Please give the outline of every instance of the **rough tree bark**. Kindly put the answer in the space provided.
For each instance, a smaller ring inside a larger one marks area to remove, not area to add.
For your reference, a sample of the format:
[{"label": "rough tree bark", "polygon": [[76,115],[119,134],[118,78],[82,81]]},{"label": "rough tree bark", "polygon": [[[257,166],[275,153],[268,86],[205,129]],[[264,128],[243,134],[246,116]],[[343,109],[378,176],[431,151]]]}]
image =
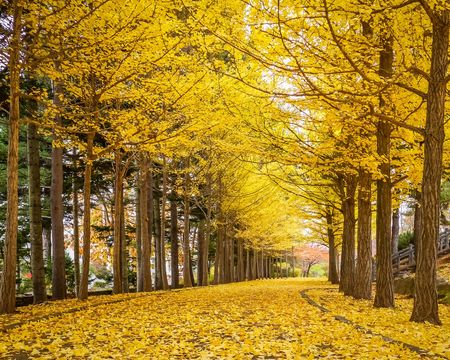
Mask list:
[{"label": "rough tree bark", "polygon": [[93,162],[93,145],[95,134],[92,130],[88,132],[87,138],[86,159],[84,178],[84,182],[83,203],[84,207],[83,230],[83,247],[82,268],[80,286],[80,291],[78,297],[81,300],[86,300],[88,296],[89,269],[90,263],[90,252],[91,230],[91,208],[90,204],[91,196],[91,182]]},{"label": "rough tree bark", "polygon": [[160,179],[159,174],[152,172],[152,181],[154,184],[155,192],[153,196],[153,215],[152,217],[154,225],[155,240],[154,243],[154,254],[155,264],[154,277],[155,290],[160,290],[163,288],[161,272],[162,271],[161,264],[161,253],[160,255],[161,247],[160,243],[161,239],[161,212],[159,191],[160,185]]},{"label": "rough tree bark", "polygon": [[137,292],[143,292],[142,271],[142,243],[141,238],[142,240],[141,223],[141,198],[140,183],[139,172],[137,172],[135,181],[136,183],[135,192],[135,196],[136,202],[135,207],[136,215],[135,219],[136,223],[136,257],[137,255],[136,280]]},{"label": "rough tree bark", "polygon": [[73,202],[72,206],[73,218],[73,230],[74,252],[74,271],[75,291],[75,295],[78,297],[80,285],[80,246],[79,223],[79,210],[78,189],[76,176],[78,168],[76,149],[74,148],[72,153],[73,159],[73,163],[74,175],[72,181],[72,190]]},{"label": "rough tree bark", "polygon": [[163,160],[162,177],[163,177],[162,188],[161,207],[160,228],[159,251],[159,257],[160,273],[161,285],[163,290],[167,290],[169,288],[166,271],[165,241],[165,233],[166,213],[167,191],[167,176],[166,161],[164,156]]},{"label": "rough tree bark", "polygon": [[245,274],[244,269],[245,271],[244,254],[244,248],[243,241],[241,240],[237,240],[237,281],[242,282],[245,278]]},{"label": "rough tree bark", "polygon": [[231,281],[231,251],[232,253],[231,246],[231,239],[227,231],[227,226],[225,222],[222,226],[223,236],[224,251],[223,274],[223,279],[222,283],[230,283]]},{"label": "rough tree bark", "polygon": [[15,289],[17,254],[18,210],[18,161],[19,139],[19,128],[20,110],[19,106],[20,88],[20,38],[22,26],[22,8],[19,1],[12,1],[13,15],[13,29],[9,51],[9,59],[10,77],[9,81],[10,99],[9,125],[8,132],[7,176],[7,204],[6,227],[6,235],[4,247],[4,265],[0,285],[0,313],[11,313],[15,311]]},{"label": "rough tree bark", "polygon": [[203,268],[202,275],[202,284],[207,287],[208,283],[208,277],[209,273],[208,269],[209,255],[209,250],[211,235],[212,202],[212,177],[210,173],[207,173],[207,180],[207,210],[205,224],[206,227],[205,232],[205,238],[203,250],[203,256],[204,260],[202,264]]},{"label": "rough tree bark", "polygon": [[440,187],[442,172],[443,145],[445,137],[444,128],[449,42],[449,36],[450,22],[449,18],[450,10],[431,10],[427,2],[421,1],[422,5],[431,16],[432,24],[432,39],[431,64],[427,96],[427,107],[424,144],[424,162],[422,182],[422,224],[417,243],[417,261],[415,283],[414,305],[411,320],[418,322],[429,322],[435,324],[441,324],[439,317],[436,286],[436,271],[437,243],[439,235]]},{"label": "rough tree bark", "polygon": [[170,202],[170,210],[171,218],[170,229],[171,251],[171,276],[172,280],[171,287],[174,288],[179,288],[179,261],[178,257],[179,255],[178,232],[178,210],[175,195],[173,192],[172,197],[174,198]]},{"label": "rough tree bark", "polygon": [[114,209],[113,232],[114,236],[113,251],[113,293],[118,294],[123,293],[123,284],[122,277],[123,273],[122,268],[123,267],[122,260],[122,238],[122,232],[121,228],[122,220],[123,194],[122,152],[120,150],[116,150],[114,154],[115,156],[115,176],[114,199]]},{"label": "rough tree bark", "polygon": [[[129,255],[127,249],[126,229],[125,226],[125,217],[124,194],[124,188],[122,185],[122,193],[121,198],[122,196],[121,216],[120,220],[121,240],[121,258],[122,280],[122,291],[126,293],[129,292],[128,271],[128,259]],[[125,173],[127,169],[128,165],[127,163],[123,169],[122,178],[125,178]]]},{"label": "rough tree bark", "polygon": [[[374,303],[374,307],[394,307],[393,275],[392,268],[391,211],[392,207],[390,169],[390,152],[392,127],[388,122],[381,120],[377,124],[377,153],[382,159],[379,170],[383,178],[377,181],[376,234],[376,293]],[[387,38],[382,39],[381,49],[379,59],[379,75],[386,78],[391,78],[393,69],[393,60],[392,37],[388,36]],[[380,107],[383,111],[387,111],[387,105],[383,95],[380,95]]]},{"label": "rough tree bark", "polygon": [[422,210],[421,199],[421,195],[420,191],[416,191],[414,198],[415,196],[414,217],[414,226],[413,243],[415,247],[416,250],[414,254],[415,258],[415,264],[417,264],[417,255],[418,241],[419,235],[421,231],[422,225]]},{"label": "rough tree bark", "polygon": [[353,294],[354,299],[371,299],[372,271],[372,251],[371,228],[371,175],[364,170],[360,170],[359,175],[358,204],[358,226],[357,230],[358,238],[357,263],[356,265],[355,284]]},{"label": "rough tree bark", "polygon": [[[151,269],[152,246],[153,244],[153,236],[157,227],[158,230],[160,228],[156,226],[154,217],[155,209],[155,195],[154,197],[156,187],[154,183],[153,165],[153,161],[148,157],[147,165],[147,169],[146,186],[147,190],[146,195],[147,207],[147,217],[148,221],[147,228],[148,235],[147,236],[149,249],[148,250],[149,264],[150,270],[150,275],[149,279],[150,283],[150,287],[152,290],[153,284],[152,284]],[[147,152],[146,156],[149,156]],[[144,241],[143,244],[144,247]]]},{"label": "rough tree bark", "polygon": [[397,208],[393,210],[392,215],[392,236],[391,234],[392,242],[392,253],[395,254],[398,252],[399,231],[400,229],[400,213],[399,208]]},{"label": "rough tree bark", "polygon": [[346,295],[353,295],[354,285],[355,259],[355,195],[357,182],[355,175],[347,175],[341,186],[342,190],[342,208],[344,220],[342,246],[341,269],[341,279],[339,289],[341,291]]},{"label": "rough tree bark", "polygon": [[[52,175],[51,186],[51,208],[52,230],[52,299],[64,299],[66,295],[65,262],[64,231],[64,227],[63,220],[64,216],[63,195],[63,150],[61,146],[53,144],[52,149],[51,171]],[[62,84],[58,81],[54,81],[54,94],[53,103],[58,108],[62,107],[60,97],[62,94]],[[58,127],[62,126],[62,120],[59,114],[55,116],[54,124]],[[54,130],[53,141],[58,141],[59,137]]]},{"label": "rough tree bark", "polygon": [[151,246],[151,240],[149,228],[149,204],[148,200],[149,194],[149,165],[148,154],[142,152],[140,162],[140,211],[141,219],[140,223],[141,227],[142,256],[141,273],[142,291],[147,292],[152,290],[152,286],[150,266]]},{"label": "rough tree bark", "polygon": [[185,171],[186,170],[184,182],[184,219],[183,246],[183,281],[184,287],[193,287],[193,282],[190,271],[191,267],[190,248],[190,223],[189,219],[190,215],[190,198],[189,194],[190,182],[190,176],[189,171],[190,163],[189,158],[186,161]]},{"label": "rough tree bark", "polygon": [[45,273],[43,253],[42,221],[41,208],[41,195],[40,172],[39,138],[37,132],[37,125],[30,123],[28,127],[27,139],[28,149],[29,187],[29,204],[30,226],[31,258],[31,266],[34,303],[41,303],[47,300],[45,281]]},{"label": "rough tree bark", "polygon": [[246,281],[251,280],[251,275],[250,258],[250,251],[251,250],[247,249],[245,251],[245,279],[248,280]]},{"label": "rough tree bark", "polygon": [[331,207],[327,207],[325,212],[326,216],[327,226],[327,233],[329,248],[329,267],[328,280],[333,284],[339,284],[339,277],[337,269],[336,256],[335,234],[334,231],[333,210]]},{"label": "rough tree bark", "polygon": [[203,286],[208,285],[203,282],[204,278],[204,274],[203,273],[205,268],[203,263],[207,262],[207,258],[205,258],[205,240],[206,236],[205,231],[205,220],[201,218],[198,224],[198,251],[197,272],[198,285]]}]

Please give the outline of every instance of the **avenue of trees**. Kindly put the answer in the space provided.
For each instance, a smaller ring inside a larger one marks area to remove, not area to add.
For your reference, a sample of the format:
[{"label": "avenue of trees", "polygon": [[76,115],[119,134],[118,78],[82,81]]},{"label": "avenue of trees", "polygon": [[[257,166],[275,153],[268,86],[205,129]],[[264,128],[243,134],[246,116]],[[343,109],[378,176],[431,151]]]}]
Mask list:
[{"label": "avenue of trees", "polygon": [[208,285],[210,274],[214,284],[268,277],[278,273],[280,257],[297,241],[319,241],[329,248],[329,278],[345,294],[360,299],[372,299],[372,239],[376,239],[376,307],[394,307],[392,256],[398,248],[398,221],[400,204],[408,200],[415,210],[414,241],[417,251],[414,306],[411,321],[439,323],[436,283],[436,246],[439,233],[441,180],[446,179],[446,124],[450,6],[442,0],[328,1],[162,1],[112,0],[31,2],[12,0],[2,2],[0,27],[0,87],[1,148],[0,241],[5,245],[1,253],[0,313],[15,311],[16,284],[24,266],[30,267],[35,303],[46,301],[49,273],[53,300],[67,296],[68,264],[73,259],[73,286],[78,299],[87,299],[91,264],[100,260],[113,270],[113,293],[129,292],[131,285],[138,291]]}]

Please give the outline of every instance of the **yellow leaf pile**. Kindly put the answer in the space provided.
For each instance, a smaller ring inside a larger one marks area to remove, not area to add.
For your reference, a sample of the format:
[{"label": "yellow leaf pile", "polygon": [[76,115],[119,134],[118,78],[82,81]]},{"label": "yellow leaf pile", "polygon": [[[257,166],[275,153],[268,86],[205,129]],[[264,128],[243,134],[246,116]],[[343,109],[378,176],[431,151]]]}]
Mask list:
[{"label": "yellow leaf pile", "polygon": [[450,306],[446,305],[440,305],[439,313],[443,326],[438,326],[427,323],[414,323],[409,321],[412,310],[413,302],[411,298],[403,296],[396,296],[395,302],[396,306],[394,309],[378,308],[373,308],[373,301],[365,300],[355,300],[352,298],[344,296],[335,289],[315,289],[308,291],[308,295],[317,303],[327,308],[334,314],[339,314],[352,321],[373,331],[406,343],[444,355],[450,359]]},{"label": "yellow leaf pile", "polygon": [[[447,346],[450,315],[448,306],[441,311],[441,318],[446,325],[441,328],[432,326],[409,323],[407,317],[410,312],[411,300],[398,300],[399,308],[395,310],[372,309],[369,302],[355,301],[343,297],[334,290],[330,291],[325,281],[293,279],[284,280],[264,280],[175,291],[93,298],[87,303],[64,301],[21,309],[21,313],[1,318],[2,324],[24,321],[20,327],[4,331],[0,340],[0,359],[20,357],[35,359],[285,359],[311,359],[318,358],[341,359],[420,359],[419,355],[394,343],[388,343],[378,336],[367,335],[350,325],[336,321],[332,314],[341,314],[392,338],[413,343],[428,350],[443,353],[442,347]],[[307,288],[320,288],[308,292],[315,300],[331,309],[333,313],[322,313],[300,296],[299,292]],[[52,313],[56,316],[37,321],[32,319]],[[84,310],[72,311],[86,305]]]}]

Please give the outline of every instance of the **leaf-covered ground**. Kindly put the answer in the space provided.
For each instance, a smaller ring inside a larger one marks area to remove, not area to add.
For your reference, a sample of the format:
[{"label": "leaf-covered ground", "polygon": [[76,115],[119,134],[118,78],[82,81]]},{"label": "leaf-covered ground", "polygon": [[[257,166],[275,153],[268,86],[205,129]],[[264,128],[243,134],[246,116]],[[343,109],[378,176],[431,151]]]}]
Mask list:
[{"label": "leaf-covered ground", "polygon": [[[337,359],[417,359],[421,356],[395,343],[388,343],[380,337],[366,334],[350,325],[334,320],[334,314],[342,315],[387,336],[413,344],[425,349],[448,356],[449,343],[450,307],[441,306],[441,317],[444,323],[443,327],[407,322],[412,301],[408,299],[397,300],[398,308],[394,310],[373,309],[368,302],[351,300],[340,295],[324,282],[305,280],[262,280],[251,282],[177,291],[142,294],[98,297],[83,303],[73,300],[23,308],[17,314],[0,317],[0,325],[3,329],[0,339],[0,358],[67,359],[128,359],[132,358],[153,359],[304,359],[324,358]],[[330,313],[323,313],[300,296],[299,291],[308,288],[310,297],[333,311]],[[16,324],[14,328],[5,329],[6,324]]]}]

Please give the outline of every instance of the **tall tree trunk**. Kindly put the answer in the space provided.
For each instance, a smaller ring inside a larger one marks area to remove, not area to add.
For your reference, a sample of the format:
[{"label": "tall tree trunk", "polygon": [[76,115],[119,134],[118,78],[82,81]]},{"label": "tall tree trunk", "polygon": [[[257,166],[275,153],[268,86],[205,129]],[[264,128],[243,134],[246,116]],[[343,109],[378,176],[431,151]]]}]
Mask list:
[{"label": "tall tree trunk", "polygon": [[81,300],[86,300],[88,296],[89,273],[90,259],[91,224],[91,208],[90,204],[91,196],[91,182],[93,162],[93,145],[95,134],[95,132],[91,130],[87,136],[87,151],[85,168],[83,202],[84,207],[83,230],[83,248],[82,269],[80,285],[80,292],[78,298]]},{"label": "tall tree trunk", "polygon": [[122,264],[122,232],[121,228],[122,222],[123,193],[122,162],[122,152],[119,150],[115,150],[115,177],[114,200],[114,224],[113,231],[114,235],[113,256],[113,292],[116,294],[123,293],[122,278],[123,273],[122,268],[124,264]]},{"label": "tall tree trunk", "polygon": [[392,242],[392,253],[395,254],[398,252],[399,231],[400,229],[400,213],[399,208],[397,208],[393,210],[392,215],[392,236],[391,234]]},{"label": "tall tree trunk", "polygon": [[432,19],[433,27],[430,76],[427,97],[427,109],[424,144],[424,162],[422,182],[422,199],[423,219],[422,226],[417,243],[417,261],[415,283],[414,305],[411,320],[418,322],[423,322],[427,321],[434,324],[440,324],[438,309],[436,285],[436,269],[437,245],[439,234],[440,188],[442,173],[443,146],[445,137],[444,128],[448,60],[450,23],[449,18],[450,10],[434,10]]},{"label": "tall tree trunk", "polygon": [[[51,206],[53,259],[52,262],[52,299],[64,299],[66,295],[65,262],[64,231],[64,227],[63,220],[64,216],[63,197],[63,149],[59,146],[52,145],[52,155],[51,170],[52,174],[51,187]],[[62,88],[61,84],[58,80],[54,82],[54,96],[53,103],[60,110],[61,104],[60,96],[62,96]],[[58,113],[55,118],[54,122],[57,127],[62,127],[62,119]],[[56,130],[52,141],[60,140]]]},{"label": "tall tree trunk", "polygon": [[[383,179],[377,180],[376,236],[376,252],[377,260],[376,265],[377,271],[376,292],[374,304],[375,307],[394,307],[394,301],[392,262],[391,217],[392,202],[391,195],[390,162],[391,130],[393,130],[388,122],[380,120],[377,124],[377,153],[383,159],[379,167]],[[382,47],[379,58],[379,75],[385,78],[391,78],[393,70],[393,58],[392,37],[384,38],[382,35]],[[380,107],[383,111],[387,111],[387,102],[380,94]]]},{"label": "tall tree trunk", "polygon": [[237,281],[241,282],[245,279],[245,275],[244,268],[245,270],[244,257],[244,252],[243,241],[239,239],[238,241],[237,239]]},{"label": "tall tree trunk", "polygon": [[[121,239],[120,244],[121,242],[121,261],[122,277],[121,275],[122,281],[122,291],[126,293],[129,292],[128,273],[128,260],[127,241],[126,237],[125,218],[125,207],[123,203],[124,199],[124,193],[123,195],[124,189],[122,185],[122,194],[121,199],[122,197],[121,214],[120,221]],[[125,169],[123,169],[124,173],[121,175],[123,179],[125,174]]]},{"label": "tall tree trunk", "polygon": [[149,188],[152,189],[149,185],[150,180],[149,173],[149,162],[147,153],[142,153],[140,161],[140,199],[141,231],[142,253],[141,279],[143,292],[147,292],[152,290],[151,272],[150,267],[151,245],[151,230],[149,230],[150,223],[149,208]]},{"label": "tall tree trunk", "polygon": [[172,193],[173,198],[170,203],[171,225],[170,229],[171,229],[170,235],[171,243],[171,276],[172,280],[171,287],[174,288],[179,288],[179,257],[178,259],[179,254],[178,235],[178,212],[176,200],[175,193]]},{"label": "tall tree trunk", "polygon": [[233,282],[236,281],[235,278],[235,244],[234,235],[230,225],[230,228],[228,232],[229,240],[229,245],[230,249],[229,254],[229,272],[230,270],[229,278],[229,282]]},{"label": "tall tree trunk", "polygon": [[27,137],[28,147],[29,186],[30,239],[31,245],[31,267],[33,287],[34,304],[45,302],[47,298],[45,283],[45,272],[43,254],[42,220],[41,211],[41,196],[40,169],[39,138],[37,132],[37,126],[34,124],[29,124]]},{"label": "tall tree trunk", "polygon": [[161,212],[159,191],[160,185],[160,178],[158,174],[154,174],[153,178],[155,186],[156,192],[154,196],[153,206],[154,216],[152,217],[154,222],[155,240],[154,244],[155,260],[155,290],[160,290],[163,288],[161,272],[162,272],[161,259],[161,222]]},{"label": "tall tree trunk", "polygon": [[217,231],[216,244],[215,258],[214,265],[214,273],[213,284],[218,285],[220,282],[221,261],[222,257],[221,252],[222,247],[221,243],[222,239],[219,235],[219,231]]},{"label": "tall tree trunk", "polygon": [[204,260],[202,264],[203,268],[202,275],[202,282],[203,286],[208,286],[208,277],[209,273],[208,269],[209,255],[209,250],[211,235],[211,228],[212,206],[212,177],[210,173],[208,173],[207,178],[207,202],[206,207],[207,205],[206,222],[205,237],[203,251],[203,256]]},{"label": "tall tree trunk", "polygon": [[219,251],[220,258],[219,261],[220,266],[219,267],[219,283],[221,284],[225,283],[226,276],[227,260],[227,254],[226,250],[227,248],[226,235],[224,221],[219,209],[219,222],[217,232]]},{"label": "tall tree trunk", "polygon": [[420,191],[416,191],[415,196],[415,200],[416,200],[414,208],[414,228],[413,243],[415,247],[415,253],[414,251],[415,260],[415,264],[417,264],[417,256],[418,242],[419,234],[421,233],[421,229],[423,224],[422,218],[422,214],[421,195]]},{"label": "tall tree trunk", "polygon": [[[193,269],[193,265],[192,267],[193,262],[192,255],[192,251],[193,247],[192,247],[189,252],[190,264],[189,270],[190,274],[190,278],[192,279],[192,285],[195,286],[195,281]],[[195,233],[194,236],[196,236]]]},{"label": "tall tree trunk", "polygon": [[183,281],[184,287],[192,287],[193,283],[190,270],[191,269],[190,248],[189,238],[190,232],[190,223],[189,219],[190,215],[190,198],[189,194],[190,188],[190,177],[189,172],[190,162],[187,158],[185,169],[186,171],[185,175],[184,188],[184,225],[183,248]]},{"label": "tall tree trunk", "polygon": [[[148,234],[149,258],[150,263],[151,261],[152,254],[153,236],[159,227],[155,226],[155,219],[154,215],[155,211],[155,195],[155,190],[158,186],[154,184],[153,167],[153,162],[150,158],[148,161],[147,184],[147,214],[148,224],[147,228]],[[152,288],[152,279],[150,274],[149,282],[150,280],[150,288]],[[156,268],[155,270],[155,276],[156,274]],[[160,219],[160,217],[157,218]],[[151,275],[151,269],[150,272]]]},{"label": "tall tree trunk", "polygon": [[250,251],[251,250],[247,249],[245,251],[246,256],[245,254],[245,263],[246,261],[245,270],[245,279],[248,280],[246,281],[251,280],[251,274],[250,257]]},{"label": "tall tree trunk", "polygon": [[4,265],[0,283],[0,313],[11,313],[15,311],[16,278],[15,274],[17,259],[18,210],[18,161],[19,139],[19,129],[20,109],[19,105],[20,89],[20,38],[22,26],[22,8],[18,0],[12,1],[13,13],[13,30],[9,50],[9,63],[10,75],[9,79],[10,103],[8,137],[7,172],[7,196],[6,235],[4,247]]},{"label": "tall tree trunk", "polygon": [[224,276],[223,279],[223,283],[230,283],[231,281],[231,249],[231,240],[227,231],[227,226],[225,223],[223,226],[223,230],[224,256],[224,265],[223,272]]},{"label": "tall tree trunk", "polygon": [[258,278],[257,269],[257,251],[253,249],[252,252],[251,263],[252,261],[251,268],[252,280],[254,280]]},{"label": "tall tree trunk", "polygon": [[344,220],[343,233],[341,267],[341,278],[339,290],[344,292],[344,295],[353,295],[354,285],[355,259],[355,203],[356,181],[355,176],[351,175],[346,176],[344,188],[344,197],[342,200],[342,208]]},{"label": "tall tree trunk", "polygon": [[203,282],[204,277],[203,274],[204,268],[203,263],[208,260],[204,258],[205,253],[204,249],[205,245],[205,221],[204,219],[200,219],[198,226],[198,250],[197,273],[197,278],[198,286],[206,286]]},{"label": "tall tree trunk", "polygon": [[73,216],[73,230],[74,252],[74,272],[75,290],[75,294],[78,298],[80,286],[80,246],[79,223],[79,204],[78,193],[77,178],[76,174],[78,169],[78,165],[76,157],[76,150],[74,147],[73,152],[73,163],[74,175],[72,181],[72,188],[73,204],[72,208]]},{"label": "tall tree trunk", "polygon": [[[380,166],[380,170],[385,178],[377,181],[377,207],[376,230],[376,245],[377,251],[376,274],[376,292],[374,305],[377,307],[394,307],[393,277],[392,262],[391,222],[391,198],[390,167],[389,162],[383,162]],[[390,135],[391,129],[390,124],[383,122],[378,122],[377,143],[379,155],[384,155],[389,160]]]},{"label": "tall tree trunk", "polygon": [[[264,260],[265,256],[264,257],[264,252],[262,249],[260,259],[260,277],[264,279],[266,277],[265,272],[265,264]],[[286,257],[286,262],[288,266],[287,257],[286,255]]]},{"label": "tall tree trunk", "polygon": [[137,292],[143,292],[142,265],[142,241],[141,218],[141,203],[142,199],[141,197],[139,172],[137,172],[136,177],[135,195],[136,201],[135,207],[136,219],[135,217],[136,225],[136,255],[137,259],[136,260],[137,263],[136,268],[136,282]]},{"label": "tall tree trunk", "polygon": [[371,299],[372,269],[372,251],[371,228],[371,175],[364,170],[360,170],[359,177],[358,202],[358,227],[357,231],[358,235],[358,241],[357,260],[355,282],[353,297],[357,299]]},{"label": "tall tree trunk", "polygon": [[165,233],[166,213],[167,191],[167,177],[166,160],[163,155],[163,163],[162,174],[163,178],[162,189],[161,207],[160,228],[159,254],[160,258],[159,262],[160,266],[160,274],[162,289],[167,290],[169,287],[167,278],[166,267],[165,244]]},{"label": "tall tree trunk", "polygon": [[47,269],[51,269],[51,256],[52,258],[51,251],[52,246],[51,243],[51,224],[48,218],[47,221],[43,221],[43,229],[44,249],[44,253],[45,265]]},{"label": "tall tree trunk", "polygon": [[331,207],[326,208],[327,233],[329,248],[329,265],[328,280],[333,284],[339,284],[339,277],[337,269],[336,258],[335,237],[334,228],[333,215],[333,211]]}]

